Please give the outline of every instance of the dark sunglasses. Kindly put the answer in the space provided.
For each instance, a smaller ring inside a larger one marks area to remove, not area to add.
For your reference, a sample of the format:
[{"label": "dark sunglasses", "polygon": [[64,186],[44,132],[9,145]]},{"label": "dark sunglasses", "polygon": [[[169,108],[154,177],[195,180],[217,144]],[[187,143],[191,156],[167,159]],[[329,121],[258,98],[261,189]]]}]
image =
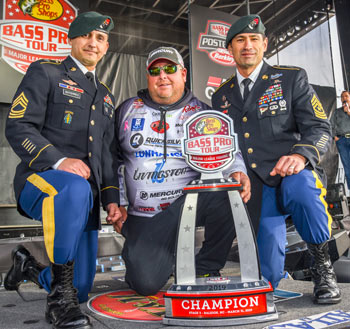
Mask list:
[{"label": "dark sunglasses", "polygon": [[162,69],[166,74],[173,74],[177,72],[177,65],[166,65],[162,67],[152,67],[148,69],[149,74],[152,76],[156,76],[160,75]]}]

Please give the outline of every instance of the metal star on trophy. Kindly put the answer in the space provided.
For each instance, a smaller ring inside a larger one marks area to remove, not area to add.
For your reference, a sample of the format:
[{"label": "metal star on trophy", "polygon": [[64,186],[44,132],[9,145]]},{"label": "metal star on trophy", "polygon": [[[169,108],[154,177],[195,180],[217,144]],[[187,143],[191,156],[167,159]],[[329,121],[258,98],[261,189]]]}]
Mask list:
[{"label": "metal star on trophy", "polygon": [[[233,123],[230,117],[216,111],[204,111],[191,116],[184,124],[184,136],[182,140],[182,150],[189,166],[195,170],[201,172],[201,179],[193,181],[183,189],[186,197],[179,225],[177,242],[175,282],[165,294],[165,301],[166,311],[163,323],[170,325],[185,326],[215,326],[238,325],[275,320],[278,316],[273,300],[273,290],[269,282],[261,277],[259,262],[255,238],[247,212],[239,193],[242,186],[231,178],[224,179],[221,171],[234,161],[237,150],[237,136],[233,131]],[[195,263],[195,229],[198,193],[208,192],[227,191],[231,205],[238,245],[240,264],[240,277],[218,277],[196,278]]]}]

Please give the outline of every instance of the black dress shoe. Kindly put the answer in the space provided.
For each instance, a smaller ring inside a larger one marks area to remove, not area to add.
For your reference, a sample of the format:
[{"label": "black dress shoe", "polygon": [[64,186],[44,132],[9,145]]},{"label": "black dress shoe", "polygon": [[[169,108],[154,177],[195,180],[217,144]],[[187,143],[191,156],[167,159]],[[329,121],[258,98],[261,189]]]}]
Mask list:
[{"label": "black dress shoe", "polygon": [[35,260],[35,259],[25,247],[19,244],[15,249],[12,250],[12,257],[13,263],[10,269],[7,273],[4,280],[4,286],[6,290],[18,290],[21,283],[25,280],[29,280],[37,284],[41,289],[42,287],[39,281],[39,275],[41,271],[46,267]]}]

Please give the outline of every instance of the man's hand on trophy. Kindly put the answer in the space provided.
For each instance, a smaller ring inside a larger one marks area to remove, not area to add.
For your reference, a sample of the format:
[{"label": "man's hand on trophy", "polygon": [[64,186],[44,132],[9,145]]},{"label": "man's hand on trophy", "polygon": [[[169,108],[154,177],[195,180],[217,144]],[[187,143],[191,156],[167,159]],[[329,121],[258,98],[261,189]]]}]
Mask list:
[{"label": "man's hand on trophy", "polygon": [[235,179],[238,183],[241,183],[243,188],[240,192],[241,197],[244,203],[246,203],[250,200],[251,194],[251,185],[249,177],[244,173],[242,172],[236,172],[232,174],[231,173],[231,177]]}]

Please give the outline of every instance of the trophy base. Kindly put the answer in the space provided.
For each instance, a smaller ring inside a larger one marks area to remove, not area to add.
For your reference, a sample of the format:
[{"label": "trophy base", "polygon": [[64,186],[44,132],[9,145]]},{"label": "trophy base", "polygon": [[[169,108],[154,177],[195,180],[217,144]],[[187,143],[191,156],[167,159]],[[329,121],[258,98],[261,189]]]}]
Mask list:
[{"label": "trophy base", "polygon": [[270,321],[278,319],[278,314],[273,301],[273,290],[270,284],[264,280],[248,282],[241,282],[232,277],[210,277],[196,279],[195,284],[174,284],[170,288],[164,295],[166,312],[162,322],[167,325],[200,327],[213,326],[221,326],[240,325]]}]

